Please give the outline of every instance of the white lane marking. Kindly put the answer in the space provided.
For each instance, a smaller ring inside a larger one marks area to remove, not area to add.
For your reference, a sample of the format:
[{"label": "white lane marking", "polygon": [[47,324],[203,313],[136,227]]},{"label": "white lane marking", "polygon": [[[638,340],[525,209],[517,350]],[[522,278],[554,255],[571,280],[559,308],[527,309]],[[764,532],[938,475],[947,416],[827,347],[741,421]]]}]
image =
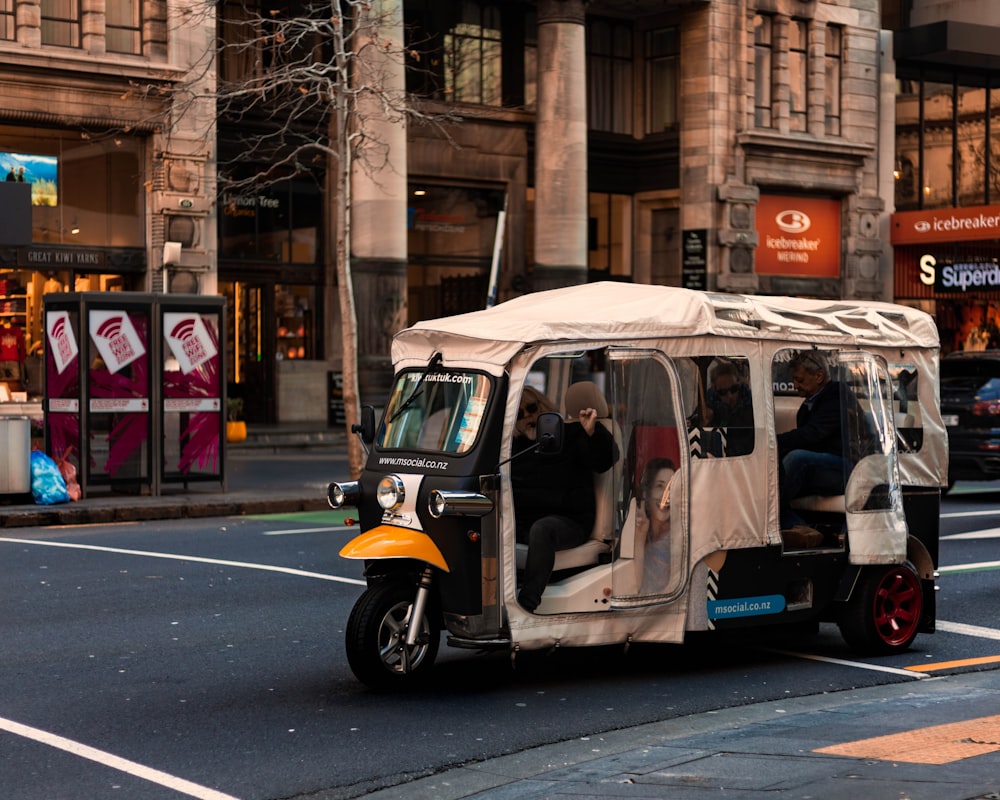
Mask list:
[{"label": "white lane marking", "polygon": [[991,561],[987,562],[977,562],[948,566],[944,566],[937,568],[940,575],[960,573],[971,571],[979,571],[1000,569],[1000,561]]},{"label": "white lane marking", "polygon": [[1000,538],[1000,528],[992,528],[942,536],[940,538],[942,541],[947,540],[966,540],[985,539]]},{"label": "white lane marking", "polygon": [[991,510],[968,511],[962,512],[949,512],[940,514],[939,517],[943,519],[948,518],[978,517],[985,516],[1000,516],[1000,512],[996,508]]},{"label": "white lane marking", "polygon": [[194,556],[144,551],[71,543],[36,540],[29,540],[0,537],[1,542],[84,550],[192,562],[266,571],[362,586],[367,585],[366,581],[327,574],[271,565],[215,559]]},{"label": "white lane marking", "polygon": [[166,773],[51,733],[0,717],[0,729],[14,734],[95,762],[102,765],[201,800],[237,800],[237,798]]},{"label": "white lane marking", "polygon": [[811,654],[796,652],[773,648],[761,648],[768,651],[793,657],[817,661],[873,671],[883,672],[915,679],[929,678],[928,674],[914,672],[896,668],[862,662],[851,661]]},{"label": "white lane marking", "polygon": [[952,622],[937,620],[936,625],[937,630],[945,632],[995,640],[1000,641],[1000,630],[996,629],[962,623]]},{"label": "white lane marking", "polygon": [[336,532],[353,530],[353,526],[343,526],[320,527],[274,530],[264,531],[262,535],[269,536],[294,535],[322,532]]}]

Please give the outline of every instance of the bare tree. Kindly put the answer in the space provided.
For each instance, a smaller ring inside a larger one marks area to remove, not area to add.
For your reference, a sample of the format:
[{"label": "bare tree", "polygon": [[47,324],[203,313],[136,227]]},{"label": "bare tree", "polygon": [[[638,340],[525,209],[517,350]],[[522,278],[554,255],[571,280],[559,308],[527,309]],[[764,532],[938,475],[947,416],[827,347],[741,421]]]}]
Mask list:
[{"label": "bare tree", "polygon": [[[206,101],[205,85],[211,86],[218,121],[239,140],[225,142],[226,152],[218,160],[220,196],[234,195],[292,179],[322,174],[328,191],[326,227],[334,241],[338,300],[340,309],[344,396],[348,433],[360,418],[357,361],[357,323],[351,272],[351,178],[360,168],[375,185],[392,173],[392,156],[385,132],[393,127],[415,122],[437,126],[447,138],[443,125],[458,118],[426,111],[415,98],[407,97],[402,79],[404,69],[420,69],[421,56],[412,44],[408,48],[402,37],[402,0],[330,0],[324,3],[305,2],[282,6],[267,0],[228,0],[203,6],[203,14],[221,13],[218,41],[201,68],[172,90],[172,113],[176,117]],[[355,436],[348,436],[351,475],[360,475],[365,457]],[[204,80],[214,70],[216,81]]]}]

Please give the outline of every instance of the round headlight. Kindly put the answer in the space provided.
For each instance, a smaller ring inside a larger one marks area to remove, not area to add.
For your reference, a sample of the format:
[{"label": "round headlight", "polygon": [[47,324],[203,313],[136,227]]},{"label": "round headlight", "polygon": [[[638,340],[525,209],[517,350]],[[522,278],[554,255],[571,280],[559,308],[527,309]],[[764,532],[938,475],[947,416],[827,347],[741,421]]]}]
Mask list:
[{"label": "round headlight", "polygon": [[376,489],[376,495],[377,501],[381,508],[387,511],[393,510],[399,507],[403,502],[405,498],[405,489],[402,481],[397,475],[386,475],[379,483]]},{"label": "round headlight", "polygon": [[429,511],[432,517],[437,519],[444,515],[447,505],[444,495],[438,490],[432,490],[429,497]]},{"label": "round headlight", "polygon": [[328,490],[328,501],[330,506],[335,509],[341,508],[345,503],[346,496],[341,486],[336,483],[331,483]]}]

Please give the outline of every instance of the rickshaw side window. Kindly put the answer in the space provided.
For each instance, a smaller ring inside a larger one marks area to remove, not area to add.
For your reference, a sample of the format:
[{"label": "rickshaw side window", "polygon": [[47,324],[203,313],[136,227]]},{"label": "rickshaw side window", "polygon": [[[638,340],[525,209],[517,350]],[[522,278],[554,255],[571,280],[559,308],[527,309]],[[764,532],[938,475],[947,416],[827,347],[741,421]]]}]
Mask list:
[{"label": "rickshaw side window", "polygon": [[[692,456],[699,457],[730,457],[750,454],[754,450],[755,430],[749,359],[741,357],[716,356],[698,358],[697,362],[708,362],[703,372],[704,378],[704,406],[699,408],[697,416],[703,418],[700,425],[693,425],[689,416],[689,439],[692,445]],[[701,447],[697,446],[700,438]]]},{"label": "rickshaw side window", "polygon": [[674,359],[679,374],[690,454],[694,458],[719,458],[746,455],[754,450],[755,430],[749,360],[743,357],[709,355]]},{"label": "rickshaw side window", "polygon": [[918,391],[918,370],[913,364],[889,364],[889,372],[892,382],[894,419],[901,452],[915,452],[920,450],[923,442],[923,426]]},{"label": "rickshaw side window", "polygon": [[484,374],[438,370],[425,373],[413,370],[401,373],[397,378],[389,397],[383,422],[376,438],[376,445],[381,449],[423,450],[455,454],[465,453],[473,447],[479,435],[492,385],[492,379]]}]

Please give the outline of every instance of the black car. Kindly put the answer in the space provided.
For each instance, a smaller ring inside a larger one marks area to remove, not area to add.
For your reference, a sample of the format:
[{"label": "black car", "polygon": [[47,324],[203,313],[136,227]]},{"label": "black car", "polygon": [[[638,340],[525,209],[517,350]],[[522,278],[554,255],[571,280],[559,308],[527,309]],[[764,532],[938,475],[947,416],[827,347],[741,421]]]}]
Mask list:
[{"label": "black car", "polygon": [[1000,350],[951,353],[940,361],[940,404],[942,417],[949,434],[949,484],[959,480],[1000,480]]}]

